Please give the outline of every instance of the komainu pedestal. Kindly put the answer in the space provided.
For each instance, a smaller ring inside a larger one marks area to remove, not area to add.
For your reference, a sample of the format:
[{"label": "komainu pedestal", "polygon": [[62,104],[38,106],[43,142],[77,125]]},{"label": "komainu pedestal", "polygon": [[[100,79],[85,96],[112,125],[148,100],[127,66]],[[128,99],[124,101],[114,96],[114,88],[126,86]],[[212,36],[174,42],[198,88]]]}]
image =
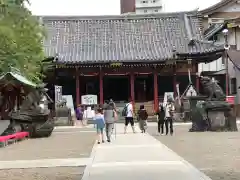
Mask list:
[{"label": "komainu pedestal", "polygon": [[56,110],[56,116],[54,122],[55,126],[70,126],[74,125],[74,121],[73,121],[71,113],[71,109],[67,107],[66,102],[67,102],[66,99],[63,99],[61,102],[57,103]]},{"label": "komainu pedestal", "polygon": [[189,97],[190,107],[191,105],[191,111],[190,111],[192,123],[192,128],[188,131],[192,132],[199,131],[237,131],[236,117],[233,112],[233,108],[229,103],[225,101],[225,96],[221,88],[217,83],[218,82],[214,81],[207,77],[201,77],[200,79],[202,85],[204,89],[204,95],[202,96]]}]

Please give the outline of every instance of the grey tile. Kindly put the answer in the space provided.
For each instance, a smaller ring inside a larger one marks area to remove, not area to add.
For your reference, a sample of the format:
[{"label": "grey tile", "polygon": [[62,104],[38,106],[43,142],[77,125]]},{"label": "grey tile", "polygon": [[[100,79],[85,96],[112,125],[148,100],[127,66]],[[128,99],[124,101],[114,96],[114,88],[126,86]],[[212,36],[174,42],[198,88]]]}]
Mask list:
[{"label": "grey tile", "polygon": [[[43,17],[43,23],[47,31],[48,36],[44,43],[46,55],[51,56],[58,54],[60,62],[77,63],[89,63],[112,62],[122,61],[125,62],[160,61],[164,61],[168,59],[172,59],[174,55],[173,50],[176,50],[176,54],[190,54],[210,52],[214,52],[220,48],[208,43],[202,41],[201,22],[196,12],[189,12],[187,13],[182,13],[160,14],[144,16],[140,15],[121,16],[77,17]],[[193,46],[189,44],[191,40],[194,40]]]}]

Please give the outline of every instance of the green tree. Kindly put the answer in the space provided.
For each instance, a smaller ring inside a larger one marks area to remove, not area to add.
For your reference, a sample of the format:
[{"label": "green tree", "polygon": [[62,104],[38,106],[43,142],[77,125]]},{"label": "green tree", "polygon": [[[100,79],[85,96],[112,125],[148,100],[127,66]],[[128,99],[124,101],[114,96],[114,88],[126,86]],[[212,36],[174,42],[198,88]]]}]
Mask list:
[{"label": "green tree", "polygon": [[44,58],[44,54],[42,42],[44,37],[44,32],[43,28],[39,23],[38,19],[32,15],[30,11],[24,6],[24,0],[0,0],[0,63],[0,72],[4,72],[8,71],[8,67],[11,66],[16,68],[20,70],[20,72],[28,78],[37,83],[41,81],[42,76],[41,71],[42,61]]}]

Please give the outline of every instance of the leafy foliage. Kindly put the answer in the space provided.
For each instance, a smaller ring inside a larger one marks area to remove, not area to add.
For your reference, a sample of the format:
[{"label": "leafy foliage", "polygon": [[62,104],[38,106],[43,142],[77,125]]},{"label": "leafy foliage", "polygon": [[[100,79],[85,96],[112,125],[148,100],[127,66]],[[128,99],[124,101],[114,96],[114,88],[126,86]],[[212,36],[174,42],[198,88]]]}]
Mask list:
[{"label": "leafy foliage", "polygon": [[41,71],[42,60],[44,59],[44,53],[42,43],[44,36],[44,32],[43,27],[41,27],[37,18],[37,17],[32,16],[31,12],[24,6],[24,0],[0,0],[0,72],[5,72],[9,70],[9,66],[19,69],[21,73],[31,80],[37,83],[41,81],[42,76]]}]

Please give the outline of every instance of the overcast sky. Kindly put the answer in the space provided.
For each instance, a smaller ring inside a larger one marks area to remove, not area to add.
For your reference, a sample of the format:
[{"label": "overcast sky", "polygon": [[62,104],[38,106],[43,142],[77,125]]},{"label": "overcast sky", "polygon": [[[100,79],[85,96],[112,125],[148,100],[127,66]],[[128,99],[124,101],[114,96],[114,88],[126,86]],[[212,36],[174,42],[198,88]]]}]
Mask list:
[{"label": "overcast sky", "polygon": [[[120,14],[120,0],[30,0],[31,5],[30,8],[34,15],[116,15]],[[178,11],[189,11],[198,8],[203,9],[216,3],[220,1],[221,0],[162,0],[163,2],[165,11],[169,12]]]}]

